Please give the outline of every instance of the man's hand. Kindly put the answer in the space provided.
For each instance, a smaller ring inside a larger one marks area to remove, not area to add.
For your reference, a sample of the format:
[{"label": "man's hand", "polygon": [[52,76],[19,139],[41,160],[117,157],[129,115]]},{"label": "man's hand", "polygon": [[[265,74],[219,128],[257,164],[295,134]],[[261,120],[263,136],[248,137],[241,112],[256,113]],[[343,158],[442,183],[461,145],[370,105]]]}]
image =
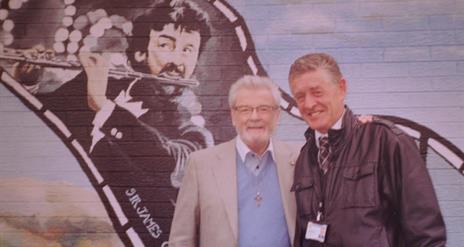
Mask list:
[{"label": "man's hand", "polygon": [[87,99],[89,107],[95,111],[99,111],[107,99],[106,94],[107,87],[108,81],[108,75],[109,71],[108,62],[101,54],[86,52],[82,52],[79,54],[79,58],[84,70],[87,75]]},{"label": "man's hand", "polygon": [[373,121],[373,116],[371,115],[360,115],[359,117],[358,115],[358,120],[362,123],[364,123],[362,124],[368,123]]}]

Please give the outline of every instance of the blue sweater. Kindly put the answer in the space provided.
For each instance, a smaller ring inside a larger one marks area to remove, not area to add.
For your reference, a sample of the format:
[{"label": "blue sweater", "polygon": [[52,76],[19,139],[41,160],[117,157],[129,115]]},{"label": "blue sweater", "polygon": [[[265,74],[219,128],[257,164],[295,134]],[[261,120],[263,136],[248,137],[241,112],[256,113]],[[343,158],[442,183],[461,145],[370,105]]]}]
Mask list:
[{"label": "blue sweater", "polygon": [[[253,246],[258,247],[290,247],[290,241],[281,196],[279,182],[275,162],[271,157],[267,157],[267,162],[258,176],[253,175],[249,169],[245,165],[237,153],[237,169],[238,203],[239,227],[239,247],[249,247]],[[262,199],[258,206],[255,198],[258,191],[261,195]],[[270,153],[265,154],[270,156]]]}]

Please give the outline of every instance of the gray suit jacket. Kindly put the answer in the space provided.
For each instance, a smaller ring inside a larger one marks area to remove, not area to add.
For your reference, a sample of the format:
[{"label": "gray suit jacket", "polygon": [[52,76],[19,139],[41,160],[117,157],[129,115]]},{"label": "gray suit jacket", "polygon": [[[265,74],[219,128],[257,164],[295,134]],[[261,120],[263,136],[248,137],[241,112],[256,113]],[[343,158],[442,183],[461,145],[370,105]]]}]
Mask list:
[{"label": "gray suit jacket", "polygon": [[[209,148],[191,153],[188,162],[185,176],[177,200],[169,241],[169,247],[192,247],[196,246],[207,247],[232,247],[237,246],[238,234],[238,213],[235,139],[225,143]],[[273,140],[273,148],[276,160],[278,176],[281,189],[281,193],[290,239],[292,242],[295,230],[296,210],[295,196],[290,190],[293,179],[294,165],[299,152],[298,148],[285,143]]]}]

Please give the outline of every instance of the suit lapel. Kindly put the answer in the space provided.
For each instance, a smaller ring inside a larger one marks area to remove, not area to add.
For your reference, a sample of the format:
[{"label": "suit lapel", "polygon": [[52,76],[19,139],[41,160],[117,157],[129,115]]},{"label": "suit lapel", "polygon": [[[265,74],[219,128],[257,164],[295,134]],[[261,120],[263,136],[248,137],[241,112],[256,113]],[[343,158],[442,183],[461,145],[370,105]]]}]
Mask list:
[{"label": "suit lapel", "polygon": [[236,158],[235,143],[235,139],[218,146],[219,149],[217,153],[217,164],[213,165],[212,167],[216,182],[217,187],[224,204],[225,210],[227,214],[227,218],[233,232],[235,241],[239,240],[238,239],[238,213],[237,190]]},{"label": "suit lapel", "polygon": [[294,193],[290,191],[293,181],[294,170],[294,166],[296,158],[291,150],[276,141],[274,144],[274,153],[275,153],[277,169],[279,181],[282,200],[289,234],[291,241],[293,241],[294,234],[295,230],[296,214],[296,205]]}]

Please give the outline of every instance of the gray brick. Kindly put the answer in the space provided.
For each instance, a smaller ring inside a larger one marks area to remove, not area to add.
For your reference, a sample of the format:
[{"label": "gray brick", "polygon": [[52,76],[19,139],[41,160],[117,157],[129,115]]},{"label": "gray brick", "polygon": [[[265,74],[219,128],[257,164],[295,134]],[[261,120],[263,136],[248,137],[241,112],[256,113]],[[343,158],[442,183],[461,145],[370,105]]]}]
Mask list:
[{"label": "gray brick", "polygon": [[[458,232],[452,232],[446,235],[446,246],[453,247],[460,247],[464,241],[464,234],[463,236],[462,232],[456,233]],[[446,229],[448,230],[448,226]]]},{"label": "gray brick", "polygon": [[464,1],[460,0],[457,0],[456,3],[456,9],[455,7],[456,14],[462,14],[460,15],[464,14]]},{"label": "gray brick", "polygon": [[[277,65],[284,66],[288,68],[289,68],[292,63],[293,63],[295,59],[303,55],[305,53],[300,50],[280,50],[274,49],[272,50],[266,50],[258,51],[259,57],[262,62],[266,65]],[[272,70],[270,67],[268,72],[272,72]]]},{"label": "gray brick", "polygon": [[[454,18],[454,24],[453,28],[458,29],[462,29],[462,28],[464,25],[464,15],[455,15]],[[461,0],[463,8],[462,6],[463,9],[464,7],[464,1]],[[462,30],[459,31],[462,32]]]},{"label": "gray brick", "polygon": [[279,128],[276,132],[275,136],[280,140],[288,141],[292,141],[303,142],[304,140],[304,133],[307,128],[307,126],[303,125],[297,125],[299,126],[294,126],[287,128]]},{"label": "gray brick", "polygon": [[0,84],[0,97],[4,96],[11,95],[10,91],[1,83]]},{"label": "gray brick", "polygon": [[[362,107],[358,108],[354,108],[357,112],[364,113],[384,115],[389,115],[401,117],[423,124],[427,122],[441,123],[442,122],[464,122],[464,108],[459,106],[453,107],[445,106],[447,107],[415,107],[413,108],[406,104],[402,107],[386,107],[382,105],[382,101],[377,104],[370,106],[366,105]],[[351,97],[358,97],[356,96],[350,96]]]},{"label": "gray brick", "polygon": [[459,28],[459,17],[455,17],[454,15],[439,15],[435,16],[429,16],[429,25],[432,30],[447,30],[451,29]]},{"label": "gray brick", "polygon": [[458,75],[452,76],[454,75],[448,75],[444,76],[436,77],[431,77],[430,80],[432,81],[433,85],[433,89],[437,91],[442,91],[442,90],[446,91],[449,90],[464,91],[464,79],[462,76]]},{"label": "gray brick", "polygon": [[464,60],[464,45],[460,45],[462,46],[447,46],[431,47],[431,55],[434,60]]},{"label": "gray brick", "polygon": [[464,62],[458,62],[457,65],[457,72],[460,74],[464,74]]},{"label": "gray brick", "polygon": [[20,158],[43,157],[48,157],[46,156],[55,157],[62,157],[66,156],[68,157],[72,157],[69,151],[60,140],[50,141],[43,141],[37,140],[33,142],[22,142],[18,141],[14,142],[7,142],[9,143],[2,142],[0,149],[0,154],[3,159],[14,158]]},{"label": "gray brick", "polygon": [[464,201],[440,201],[440,207],[442,211],[444,217],[460,217],[464,216],[464,210],[461,209],[464,208]]},{"label": "gray brick", "polygon": [[456,63],[454,62],[418,62],[416,63],[410,63],[408,64],[409,70],[409,74],[412,76],[437,76],[452,75],[456,74]]},{"label": "gray brick", "polygon": [[455,33],[456,39],[455,37],[456,41],[456,44],[463,44],[464,42],[464,31],[462,29],[458,29]]},{"label": "gray brick", "polygon": [[357,12],[359,16],[366,17],[378,17],[399,16],[406,16],[410,15],[408,3],[403,1],[399,2],[375,2],[364,2],[360,4]]},{"label": "gray brick", "polygon": [[[445,130],[441,132],[442,136],[446,139],[460,137],[460,136],[464,136],[464,128],[462,122],[424,122],[420,122],[425,125],[429,128],[433,130],[440,129]],[[428,120],[432,121],[432,119]]]},{"label": "gray brick", "polygon": [[8,112],[12,111],[21,112],[30,112],[29,108],[24,105],[17,97],[13,95],[8,95],[10,96],[0,96],[0,111]]},{"label": "gray brick", "polygon": [[451,15],[456,13],[456,9],[457,7],[456,2],[458,1],[454,0],[444,0],[438,1],[430,0],[427,0],[423,1],[410,1],[408,5],[409,15],[442,15],[447,14]]},{"label": "gray brick", "polygon": [[[444,217],[445,222],[447,227],[447,232],[450,233],[460,233],[464,232],[464,217]],[[454,246],[458,246],[460,245],[456,245]],[[462,240],[464,240],[463,238]]]},{"label": "gray brick", "polygon": [[[315,9],[313,10],[317,13],[321,13],[323,15],[331,16],[335,16],[339,18],[356,17],[357,15],[357,11],[360,5],[356,2],[340,1],[341,2],[333,3],[328,3],[314,4],[308,7]],[[302,11],[304,11],[304,8],[301,8]]]},{"label": "gray brick", "polygon": [[[454,44],[455,42],[454,35],[454,31],[413,31],[406,33],[398,33],[396,38],[400,38],[398,44],[401,45],[412,46],[431,45]],[[404,39],[400,37],[403,35]]]},{"label": "gray brick", "polygon": [[328,18],[324,16],[294,14],[294,16],[301,16],[295,19],[291,19],[288,21],[284,21],[277,19],[269,23],[269,20],[265,20],[262,24],[263,28],[262,29],[265,33],[274,34],[282,34],[291,33],[296,34],[319,33],[323,33],[334,32],[335,28],[335,19]]},{"label": "gray brick", "polygon": [[361,69],[363,70],[362,78],[396,77],[405,76],[409,75],[407,63],[369,63],[361,65]]},{"label": "gray brick", "polygon": [[383,19],[379,17],[380,18],[371,18],[349,19],[338,19],[336,20],[336,24],[335,31],[338,32],[369,32],[382,31],[383,29]]},{"label": "gray brick", "polygon": [[12,157],[5,159],[0,160],[0,178],[3,171],[20,171],[26,173],[29,171],[56,172],[57,171],[67,171],[82,172],[82,169],[75,159],[73,159],[68,156],[44,156],[39,159],[36,157],[26,157],[28,156],[16,158]]},{"label": "gray brick", "polygon": [[[427,156],[426,161],[428,170],[447,169],[452,169],[450,170],[456,169],[451,165],[453,164],[449,164],[445,157],[442,157],[442,155],[437,153],[436,151],[429,147],[427,150]],[[456,187],[460,188],[460,186],[458,185],[439,185],[435,187],[437,189],[441,187],[448,188],[448,187],[452,187],[452,188]]]},{"label": "gray brick", "polygon": [[293,35],[287,34],[283,35],[271,34],[268,35],[257,37],[257,39],[261,44],[265,45],[276,44],[270,49],[287,50],[302,50],[311,49],[318,45],[314,42],[317,42],[316,38],[320,36],[325,38],[326,34],[322,34],[310,35],[305,34]]},{"label": "gray brick", "polygon": [[405,17],[385,18],[383,23],[384,25],[384,29],[387,31],[403,31],[424,30],[428,30],[429,28],[428,24],[428,20],[426,16],[420,16],[416,17]]},{"label": "gray brick", "polygon": [[[416,46],[441,45],[451,45],[455,44],[455,31],[411,31],[409,32],[374,32],[352,33],[317,34],[310,34],[300,37],[301,39],[305,39],[307,43],[303,44],[303,47],[310,46],[307,48],[331,48],[335,47],[339,48],[350,47],[395,47],[399,46],[403,47]],[[292,45],[299,45],[294,40],[290,40]]]},{"label": "gray brick", "polygon": [[356,63],[377,62],[382,62],[383,60],[384,48],[342,48],[340,49],[334,48],[332,49],[320,49],[320,51],[330,54],[336,58],[338,63]]},{"label": "gray brick", "polygon": [[464,95],[460,92],[435,93],[431,92],[417,93],[411,92],[413,93],[397,93],[393,94],[389,93],[368,93],[350,94],[347,102],[354,107],[371,106],[381,106],[386,108],[391,107],[402,107],[407,106],[412,108],[421,107],[456,107],[462,105]]},{"label": "gray brick", "polygon": [[[462,179],[462,175],[458,173],[455,169],[449,168],[450,169],[433,170],[429,170],[429,172],[432,178],[433,182],[435,186],[447,185],[451,185],[464,186],[464,179]],[[460,202],[464,204],[464,201]]]},{"label": "gray brick", "polygon": [[19,112],[16,111],[12,112],[8,112],[7,115],[9,117],[4,117],[3,113],[1,118],[0,116],[0,126],[42,126],[44,125],[41,121],[34,113],[30,112]]},{"label": "gray brick", "polygon": [[440,200],[456,201],[463,200],[462,195],[464,195],[464,187],[457,185],[441,185],[435,187],[436,192],[439,200],[442,201]]},{"label": "gray brick", "polygon": [[348,82],[349,91],[353,93],[369,93],[382,92],[386,93],[411,92],[420,92],[435,91],[432,80],[428,78],[424,78],[416,79],[408,77],[388,77],[386,78],[359,78],[352,80]]},{"label": "gray brick", "polygon": [[280,5],[254,5],[254,6],[246,8],[242,8],[244,9],[240,12],[240,15],[244,16],[247,20],[247,21],[254,20],[273,20],[282,19],[282,15],[284,15],[285,11],[285,7],[284,7]]},{"label": "gray brick", "polygon": [[[270,65],[269,68],[269,72],[270,70],[273,74],[280,75],[279,77],[273,77],[271,78],[279,82],[279,84],[283,84],[286,86],[288,86],[288,81],[287,81],[290,64],[286,64],[288,65]],[[289,92],[288,90],[287,92]]]},{"label": "gray brick", "polygon": [[400,61],[426,61],[431,59],[430,55],[430,51],[429,47],[425,47],[420,46],[416,47],[390,47],[385,49],[384,60],[389,62]]},{"label": "gray brick", "polygon": [[363,76],[364,72],[363,65],[361,64],[339,64],[340,68],[341,69],[344,76],[350,81],[353,79],[351,78],[359,78]]},{"label": "gray brick", "polygon": [[451,138],[447,140],[450,141],[452,143],[462,151],[463,149],[464,151],[464,138],[462,137],[458,137],[460,138]]},{"label": "gray brick", "polygon": [[[43,125],[35,126],[20,126],[16,125],[6,126],[7,125],[0,127],[0,134],[1,138],[0,143],[17,142],[33,142],[52,141],[57,140],[56,135],[47,127]],[[8,114],[10,113],[5,113]]]}]

